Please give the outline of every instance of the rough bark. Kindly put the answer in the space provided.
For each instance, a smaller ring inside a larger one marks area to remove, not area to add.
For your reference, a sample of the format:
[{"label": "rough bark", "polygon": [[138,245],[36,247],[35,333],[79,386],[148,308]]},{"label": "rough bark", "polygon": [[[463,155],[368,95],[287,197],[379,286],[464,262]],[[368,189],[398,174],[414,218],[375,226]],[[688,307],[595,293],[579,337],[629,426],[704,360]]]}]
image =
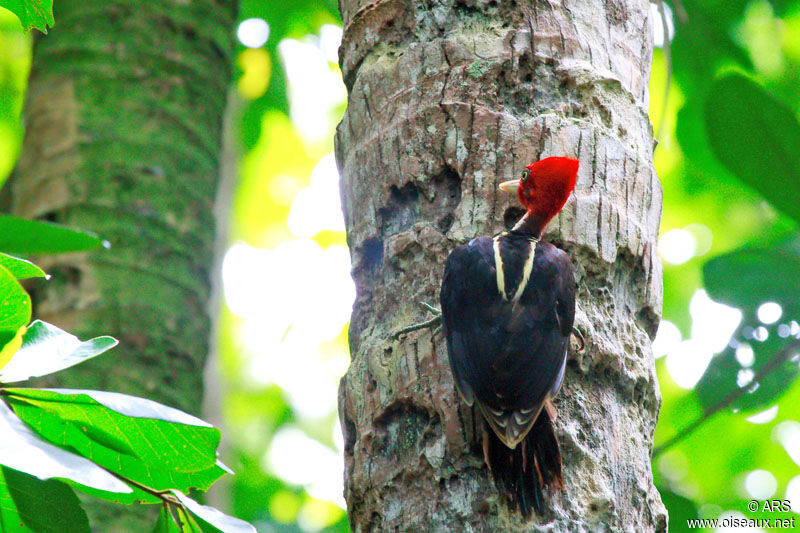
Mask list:
[{"label": "rough bark", "polygon": [[[196,1],[160,0],[155,2],[62,0],[55,3],[56,27],[35,43],[25,114],[27,130],[20,162],[13,181],[12,211],[22,216],[40,218],[94,231],[112,244],[110,250],[40,259],[53,279],[32,289],[37,316],[84,338],[107,333],[120,339],[120,346],[107,354],[59,375],[47,383],[65,387],[111,390],[147,397],[197,414],[201,406],[203,366],[208,349],[209,321],[207,309],[214,236],[213,206],[217,175],[222,120],[229,83],[235,1]],[[152,527],[104,523],[104,530],[147,530]]]},{"label": "rough bark", "polygon": [[[647,0],[529,1],[455,0],[341,0],[344,33],[340,59],[349,95],[348,110],[338,129],[336,141],[348,238],[358,292],[350,329],[352,364],[340,387],[340,415],[345,438],[345,491],[352,528],[357,531],[410,530],[660,531],[666,528],[666,513],[653,483],[650,462],[652,438],[660,402],[650,344],[658,323],[661,306],[661,266],[654,251],[663,195],[652,165],[653,136],[647,113],[647,89],[652,47]],[[509,513],[499,499],[474,440],[474,417],[456,395],[441,331],[420,330],[393,340],[391,332],[425,318],[417,301],[436,303],[445,258],[453,247],[476,236],[498,233],[522,214],[515,201],[496,190],[498,181],[514,178],[528,162],[551,155],[577,156],[581,161],[577,190],[544,236],[567,251],[576,267],[578,304],[576,324],[588,340],[584,353],[571,353],[565,383],[556,404],[560,413],[556,426],[564,457],[565,491],[549,497],[550,512],[527,523]]]}]

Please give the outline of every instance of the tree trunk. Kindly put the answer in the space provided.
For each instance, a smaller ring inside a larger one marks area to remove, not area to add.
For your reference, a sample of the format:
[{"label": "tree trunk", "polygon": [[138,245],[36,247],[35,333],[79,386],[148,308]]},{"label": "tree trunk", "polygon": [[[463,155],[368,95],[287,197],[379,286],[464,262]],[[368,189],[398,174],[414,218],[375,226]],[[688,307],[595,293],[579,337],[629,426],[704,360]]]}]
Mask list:
[{"label": "tree trunk", "polygon": [[[62,0],[55,2],[56,27],[35,44],[25,115],[27,128],[21,159],[13,180],[12,209],[15,214],[46,219],[93,231],[111,243],[111,250],[42,259],[42,263],[53,279],[33,289],[37,317],[53,323],[83,338],[107,333],[120,339],[120,346],[110,353],[55,376],[57,386],[118,391],[146,397],[195,413],[201,409],[202,371],[208,347],[209,317],[206,310],[214,236],[213,204],[217,179],[222,119],[229,84],[235,2],[208,0],[190,2],[161,0],[157,2]],[[104,530],[127,530],[104,524]]]},{"label": "tree trunk", "polygon": [[[661,268],[655,250],[662,192],[652,165],[653,136],[647,113],[647,88],[652,48],[647,0],[591,0],[586,2],[462,0],[413,2],[409,0],[340,0],[345,31],[340,58],[349,95],[348,110],[338,129],[336,142],[348,236],[358,293],[350,329],[352,365],[341,383],[339,405],[345,440],[345,494],[353,530],[490,531],[526,529],[540,531],[663,531],[667,514],[653,485],[650,462],[652,438],[660,402],[650,343],[658,324],[661,305]],[[526,523],[506,510],[495,489],[474,438],[475,417],[456,394],[441,331],[421,330],[393,339],[390,333],[425,318],[417,302],[436,303],[446,255],[456,246],[480,235],[494,234],[513,224],[522,212],[514,200],[497,191],[498,181],[515,178],[529,162],[551,155],[577,156],[581,162],[577,190],[544,237],[566,250],[575,264],[578,292],[576,324],[587,339],[584,353],[570,353],[565,385],[555,403],[560,413],[556,426],[564,460],[565,490],[548,497],[549,512]]]}]

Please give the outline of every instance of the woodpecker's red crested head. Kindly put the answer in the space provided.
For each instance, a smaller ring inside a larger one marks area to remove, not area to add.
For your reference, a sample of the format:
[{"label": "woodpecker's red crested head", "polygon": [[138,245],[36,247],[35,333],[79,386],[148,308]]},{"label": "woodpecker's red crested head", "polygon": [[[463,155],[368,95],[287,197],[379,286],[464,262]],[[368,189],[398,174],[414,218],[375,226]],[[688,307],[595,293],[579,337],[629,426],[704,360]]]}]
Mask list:
[{"label": "woodpecker's red crested head", "polygon": [[510,193],[516,193],[519,200],[526,209],[526,218],[536,221],[541,230],[561,211],[575,187],[579,163],[577,159],[565,157],[549,157],[526,166],[522,173],[520,179],[507,181],[500,184],[500,189]]}]

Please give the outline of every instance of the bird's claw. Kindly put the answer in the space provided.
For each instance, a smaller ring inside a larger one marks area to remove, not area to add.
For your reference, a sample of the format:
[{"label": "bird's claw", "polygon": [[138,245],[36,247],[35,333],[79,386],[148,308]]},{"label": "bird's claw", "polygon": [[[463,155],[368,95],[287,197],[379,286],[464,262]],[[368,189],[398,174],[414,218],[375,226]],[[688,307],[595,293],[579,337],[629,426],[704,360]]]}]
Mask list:
[{"label": "bird's claw", "polygon": [[436,326],[431,334],[435,335],[441,329],[442,315],[440,310],[425,302],[418,302],[422,307],[434,315],[434,317],[428,320],[405,327],[398,330],[390,335],[391,338],[396,339],[402,335],[417,330]]},{"label": "bird's claw", "polygon": [[430,312],[436,316],[440,316],[442,311],[438,309],[425,302],[420,301],[419,305]]},{"label": "bird's claw", "polygon": [[[573,326],[572,329],[572,334],[570,337],[570,345],[574,352],[582,353],[585,349],[585,339],[582,333],[577,327]],[[572,343],[574,339],[574,344]]]}]

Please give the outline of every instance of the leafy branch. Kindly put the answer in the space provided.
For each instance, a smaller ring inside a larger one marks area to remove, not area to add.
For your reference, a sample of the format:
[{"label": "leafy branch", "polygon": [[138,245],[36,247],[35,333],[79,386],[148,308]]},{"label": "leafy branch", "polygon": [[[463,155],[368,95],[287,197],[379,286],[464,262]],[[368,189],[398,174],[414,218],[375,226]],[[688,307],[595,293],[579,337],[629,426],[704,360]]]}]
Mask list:
[{"label": "leafy branch", "polygon": [[[7,385],[63,370],[97,356],[119,344],[108,335],[84,341],[54,326],[38,320],[31,323],[31,301],[19,280],[47,275],[30,261],[11,255],[0,253],[0,435],[0,523],[18,523],[21,531],[62,530],[89,532],[89,522],[72,489],[103,499],[121,503],[159,504],[163,507],[155,530],[167,532],[212,531],[247,533],[255,531],[250,524],[198,503],[186,495],[196,490],[204,491],[229,470],[217,459],[220,431],[192,415],[146,399],[105,391],[22,388]],[[14,252],[73,251],[99,248],[102,244],[97,237],[52,224],[0,216],[0,248]]]},{"label": "leafy branch", "polygon": [[[731,391],[719,401],[706,409],[700,417],[687,425],[663,443],[653,449],[653,457],[658,456],[672,447],[690,435],[704,424],[718,412],[729,407],[740,398],[747,394],[747,387],[737,387]],[[778,354],[771,358],[754,373],[753,382],[758,383],[767,378],[785,362],[800,350],[800,339],[796,339],[781,350]]]}]

